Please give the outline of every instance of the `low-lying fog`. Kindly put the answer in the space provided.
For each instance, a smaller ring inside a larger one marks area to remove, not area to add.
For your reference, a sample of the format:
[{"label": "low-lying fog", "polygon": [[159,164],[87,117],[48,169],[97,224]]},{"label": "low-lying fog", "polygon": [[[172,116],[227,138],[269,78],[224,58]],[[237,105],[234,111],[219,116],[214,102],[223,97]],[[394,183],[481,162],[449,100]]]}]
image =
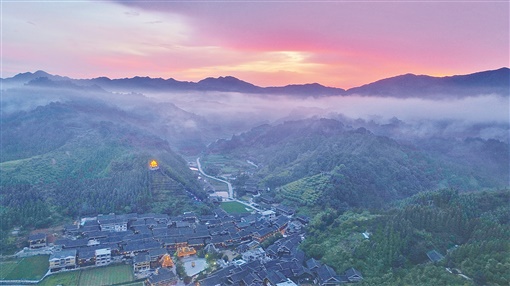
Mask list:
[{"label": "low-lying fog", "polygon": [[146,95],[159,101],[169,101],[183,109],[217,122],[231,123],[238,121],[252,121],[249,125],[279,122],[286,120],[296,120],[315,116],[339,119],[352,125],[375,124],[381,125],[390,124],[399,128],[401,133],[420,137],[443,136],[480,137],[486,139],[492,138],[507,142],[509,138],[509,98],[497,95],[483,95],[472,97],[435,100],[418,98],[409,98],[405,99],[388,97],[344,96],[336,96],[315,98],[311,97],[303,98],[277,95],[273,96],[258,96],[233,93],[203,92],[205,93],[173,94],[150,94]]},{"label": "low-lying fog", "polygon": [[[509,143],[509,97],[498,95],[482,95],[474,97],[436,99],[353,96],[307,97],[272,95],[262,95],[216,92],[198,92],[126,94],[114,93],[97,90],[78,90],[47,88],[40,88],[24,86],[16,89],[3,90],[0,108],[4,116],[18,110],[29,110],[53,101],[63,101],[73,99],[99,99],[127,111],[138,111],[149,108],[158,112],[160,117],[170,119],[160,121],[166,124],[182,124],[171,128],[205,130],[204,122],[224,128],[218,137],[228,137],[235,133],[239,133],[264,123],[278,123],[287,120],[296,120],[315,116],[339,119],[346,124],[355,127],[365,127],[372,131],[383,126],[385,131],[380,134],[398,138],[409,136],[415,138],[436,136],[463,138],[470,137],[493,138]],[[184,110],[197,116],[164,108],[164,103],[171,103]],[[194,122],[200,118],[201,122]]]}]

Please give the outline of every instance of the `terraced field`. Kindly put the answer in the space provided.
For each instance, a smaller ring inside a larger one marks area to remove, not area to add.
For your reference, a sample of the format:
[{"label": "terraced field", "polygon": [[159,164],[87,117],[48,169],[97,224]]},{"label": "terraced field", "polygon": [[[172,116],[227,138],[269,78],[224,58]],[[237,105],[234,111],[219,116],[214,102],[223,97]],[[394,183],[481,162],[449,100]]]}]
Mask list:
[{"label": "terraced field", "polygon": [[324,188],[329,182],[329,176],[325,175],[316,175],[311,177],[307,177],[290,183],[285,185],[279,189],[284,198],[294,201],[298,202],[303,205],[314,205],[321,196]]}]

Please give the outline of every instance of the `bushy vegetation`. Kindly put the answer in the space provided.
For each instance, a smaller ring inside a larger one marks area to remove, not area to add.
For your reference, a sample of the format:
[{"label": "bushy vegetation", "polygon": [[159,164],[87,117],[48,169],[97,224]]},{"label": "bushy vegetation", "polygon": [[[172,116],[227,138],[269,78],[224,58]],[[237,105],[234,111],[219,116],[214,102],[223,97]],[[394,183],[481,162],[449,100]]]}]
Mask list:
[{"label": "bushy vegetation", "polygon": [[[308,255],[320,259],[340,271],[353,266],[361,270],[365,277],[365,285],[431,285],[433,280],[438,285],[471,285],[470,281],[457,275],[448,273],[445,268],[457,269],[472,279],[476,285],[507,285],[510,281],[510,218],[510,190],[464,194],[448,189],[435,192],[425,192],[412,197],[387,210],[373,213],[366,211],[350,211],[342,213],[332,209],[325,210],[316,215],[310,224],[307,238],[302,246]],[[446,256],[442,261],[431,265],[426,254],[429,250],[435,250]],[[364,238],[361,233],[366,231],[371,234],[369,239]]]},{"label": "bushy vegetation", "polygon": [[[1,252],[11,249],[14,243],[7,233],[14,227],[25,229],[42,228],[81,216],[94,215],[101,213],[163,212],[175,215],[187,210],[196,210],[198,202],[205,199],[206,195],[184,160],[171,150],[167,142],[152,134],[124,121],[136,120],[110,106],[98,103],[69,102],[65,103],[53,103],[28,112],[20,112],[3,117],[1,130],[3,141],[1,146],[2,158],[0,165],[0,190]],[[156,158],[161,166],[158,171],[149,171],[147,162]],[[200,204],[198,208],[209,208],[205,204]]]},{"label": "bushy vegetation", "polygon": [[345,209],[351,207],[380,208],[390,202],[408,197],[420,192],[450,187],[463,191],[504,188],[508,187],[509,175],[508,144],[495,140],[470,139],[448,141],[426,140],[412,144],[402,144],[385,136],[377,136],[363,128],[353,129],[345,126],[339,121],[327,119],[311,119],[288,122],[274,126],[264,125],[242,134],[233,136],[230,140],[220,140],[210,146],[208,151],[213,154],[227,155],[234,158],[252,158],[259,163],[259,168],[255,170],[255,176],[260,178],[260,189],[277,189],[275,194],[278,199],[290,200],[301,206],[317,204],[327,207]]},{"label": "bushy vegetation", "polygon": [[320,200],[322,196],[323,192],[327,187],[330,177],[329,175],[320,174],[315,176],[307,177],[303,178],[285,185],[278,189],[278,194],[284,198],[290,200],[298,202],[302,205],[306,205],[311,206],[316,205]]}]

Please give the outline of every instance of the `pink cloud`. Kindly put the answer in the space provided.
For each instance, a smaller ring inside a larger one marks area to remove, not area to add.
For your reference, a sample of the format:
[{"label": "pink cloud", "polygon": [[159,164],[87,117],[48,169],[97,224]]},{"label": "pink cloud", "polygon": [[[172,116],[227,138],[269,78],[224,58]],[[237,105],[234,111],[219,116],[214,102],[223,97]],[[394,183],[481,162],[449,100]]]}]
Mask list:
[{"label": "pink cloud", "polygon": [[437,75],[460,74],[509,66],[509,14],[508,3],[497,2],[271,2],[172,2],[113,1],[109,2],[29,3],[5,3],[3,20],[4,70],[23,72],[30,68],[52,70],[60,74],[82,77],[95,76],[121,77],[143,75],[196,81],[208,76],[232,75],[262,86],[312,82],[347,88],[377,80],[386,77],[410,72]]},{"label": "pink cloud", "polygon": [[[360,2],[320,2],[316,3],[288,2],[263,2],[167,3],[155,3],[127,2],[127,4],[143,9],[165,11],[185,15],[194,27],[195,36],[193,40],[195,44],[211,44],[248,53],[275,51],[296,51],[309,52],[314,55],[308,60],[331,66],[324,69],[331,71],[359,71],[356,75],[362,83],[387,76],[408,72],[442,74],[449,73],[466,73],[508,65],[508,4],[500,2]],[[337,77],[343,77],[340,72]]]}]

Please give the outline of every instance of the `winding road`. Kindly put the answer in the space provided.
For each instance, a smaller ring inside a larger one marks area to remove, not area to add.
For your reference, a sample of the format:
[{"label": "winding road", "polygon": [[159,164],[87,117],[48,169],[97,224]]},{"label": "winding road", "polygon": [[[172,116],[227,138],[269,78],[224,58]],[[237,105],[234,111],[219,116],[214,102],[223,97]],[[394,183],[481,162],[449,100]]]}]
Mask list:
[{"label": "winding road", "polygon": [[205,173],[202,168],[200,163],[200,159],[199,156],[196,160],[199,171],[202,175],[211,179],[227,184],[228,188],[228,198],[229,200],[233,200],[233,189],[231,183],[225,180],[220,179],[212,176]]},{"label": "winding road", "polygon": [[200,163],[200,159],[199,156],[196,160],[197,166],[200,173],[204,176],[211,179],[227,184],[228,188],[228,200],[233,201],[235,201],[245,205],[255,210],[260,213],[261,212],[263,212],[263,210],[256,207],[251,204],[234,198],[233,195],[233,189],[231,183],[225,180],[214,177],[205,173],[202,168]]}]

